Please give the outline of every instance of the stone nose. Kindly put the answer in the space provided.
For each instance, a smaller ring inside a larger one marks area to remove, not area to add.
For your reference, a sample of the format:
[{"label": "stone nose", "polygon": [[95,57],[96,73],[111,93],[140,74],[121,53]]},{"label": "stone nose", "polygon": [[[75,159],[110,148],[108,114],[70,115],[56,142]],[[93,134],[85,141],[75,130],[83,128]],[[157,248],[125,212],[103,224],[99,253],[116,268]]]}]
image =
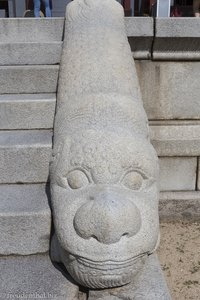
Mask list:
[{"label": "stone nose", "polygon": [[109,190],[100,193],[95,197],[91,200],[81,206],[77,211],[74,218],[74,227],[78,235],[85,239],[88,239],[92,237],[96,239],[100,242],[106,244],[112,244],[118,242],[122,236],[130,237],[134,235],[140,230],[141,224],[141,218],[140,213],[138,209],[133,202],[119,194]]}]

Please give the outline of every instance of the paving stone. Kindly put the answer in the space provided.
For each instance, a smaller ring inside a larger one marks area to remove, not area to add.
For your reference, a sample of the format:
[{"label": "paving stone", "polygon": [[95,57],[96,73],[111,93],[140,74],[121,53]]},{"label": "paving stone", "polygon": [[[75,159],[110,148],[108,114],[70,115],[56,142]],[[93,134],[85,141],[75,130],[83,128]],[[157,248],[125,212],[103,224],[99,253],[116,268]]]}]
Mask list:
[{"label": "paving stone", "polygon": [[199,81],[200,75],[200,62],[156,62],[146,61],[136,61],[136,65],[145,109],[150,120],[162,119],[166,120],[167,119],[200,119],[200,107],[199,103],[200,87]]},{"label": "paving stone", "polygon": [[0,66],[0,78],[1,94],[7,94],[42,93],[56,93],[58,74],[59,66],[47,66]]},{"label": "paving stone", "polygon": [[196,29],[200,27],[200,22],[199,18],[156,18],[155,21],[155,38],[153,46],[153,59],[156,60],[188,60],[188,61],[200,59],[200,35],[199,30]]},{"label": "paving stone", "polygon": [[63,300],[78,300],[78,289],[68,278],[64,276],[60,268],[55,266],[54,266],[47,255],[31,255],[33,256],[3,257],[0,258],[0,300],[11,299],[40,299]]},{"label": "paving stone", "polygon": [[193,222],[198,222],[200,218],[200,192],[195,191],[191,192],[189,191],[181,192],[183,191],[179,192],[161,192],[160,194],[159,211],[160,220],[164,222],[186,221]]},{"label": "paving stone", "polygon": [[18,42],[16,43],[36,42],[40,42],[45,43],[43,42],[61,41],[63,37],[63,33],[64,19],[62,18],[43,18],[39,19],[31,18],[7,18],[3,19],[0,19],[0,41],[3,41],[3,43],[11,43]]},{"label": "paving stone", "polygon": [[0,241],[0,255],[12,255],[10,254],[27,255],[36,253],[47,252],[49,249],[49,245],[51,222],[51,214],[48,202],[47,194],[45,185],[37,184],[27,185],[21,184],[23,185],[0,185],[0,226],[1,230]]},{"label": "paving stone", "polygon": [[158,156],[200,156],[200,125],[176,126],[151,126],[150,131],[151,141],[157,152]]},{"label": "paving stone", "polygon": [[0,65],[42,65],[40,64],[46,65],[50,65],[59,64],[60,60],[62,48],[62,42],[58,42],[34,43],[28,42],[26,43],[0,43]]},{"label": "paving stone", "polygon": [[21,131],[4,131],[0,132],[0,183],[27,183],[46,182],[48,178],[49,172],[49,161],[51,154],[51,149],[52,131],[34,131],[36,130],[28,131]]},{"label": "paving stone", "polygon": [[32,129],[53,128],[53,123],[55,110],[56,98],[56,94],[14,94],[8,95],[0,95],[0,129]]},{"label": "paving stone", "polygon": [[198,158],[192,157],[162,157],[159,159],[160,171],[160,190],[163,191],[188,191],[195,190],[196,182],[197,159]]}]

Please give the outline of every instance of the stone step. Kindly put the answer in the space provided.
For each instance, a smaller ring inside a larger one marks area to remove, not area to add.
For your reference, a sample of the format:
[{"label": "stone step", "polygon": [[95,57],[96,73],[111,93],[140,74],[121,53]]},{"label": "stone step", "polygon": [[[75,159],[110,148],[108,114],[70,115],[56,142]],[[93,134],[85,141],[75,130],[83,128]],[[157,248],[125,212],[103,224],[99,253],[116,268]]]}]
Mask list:
[{"label": "stone step", "polygon": [[0,131],[0,183],[25,183],[46,182],[48,178],[49,170],[49,162],[51,154],[52,136],[52,132],[47,130],[37,130],[25,131]]},{"label": "stone step", "polygon": [[1,230],[0,239],[0,255],[27,255],[37,253],[47,252],[49,249],[49,245],[51,222],[51,214],[48,202],[48,189],[45,185],[37,184],[28,185],[18,184],[14,185],[0,185],[0,226]]},{"label": "stone step", "polygon": [[200,125],[176,126],[172,125],[172,126],[159,125],[157,126],[150,126],[150,132],[151,140],[157,152],[158,156],[200,156]]},{"label": "stone step", "polygon": [[38,43],[34,42],[21,43],[17,42],[13,42],[11,43],[0,43],[0,65],[50,65],[59,64],[60,62],[62,47],[62,42],[42,42]]},{"label": "stone step", "polygon": [[[52,130],[27,130],[5,131],[0,131],[0,183],[32,183],[45,182],[48,180],[49,166],[49,160],[51,155],[52,141]],[[199,126],[152,126],[151,129],[152,142],[160,158],[161,191],[176,190],[195,190],[196,182],[197,158],[200,154],[200,130]]]},{"label": "stone step", "polygon": [[48,256],[49,255],[38,255],[10,257],[0,257],[0,300],[11,299],[41,299],[64,300],[73,300],[78,299],[78,288],[66,278],[63,274],[62,270],[57,266],[53,265]]},{"label": "stone step", "polygon": [[0,130],[15,129],[34,129],[53,128],[53,123],[55,110],[56,98],[55,94],[5,94],[0,96]]},{"label": "stone step", "polygon": [[32,18],[8,18],[6,19],[0,19],[0,41],[3,41],[5,43],[15,43],[13,42],[22,43],[28,43],[26,42],[43,43],[48,42],[48,43],[57,41],[58,42],[62,41],[63,37],[64,18],[42,18],[38,19]]},{"label": "stone step", "polygon": [[0,84],[1,88],[0,93],[3,94],[16,94],[39,93],[55,93],[57,88],[57,82],[58,76],[59,66],[55,65],[56,66],[46,65],[40,66],[36,66],[30,65],[32,66],[0,66]]}]

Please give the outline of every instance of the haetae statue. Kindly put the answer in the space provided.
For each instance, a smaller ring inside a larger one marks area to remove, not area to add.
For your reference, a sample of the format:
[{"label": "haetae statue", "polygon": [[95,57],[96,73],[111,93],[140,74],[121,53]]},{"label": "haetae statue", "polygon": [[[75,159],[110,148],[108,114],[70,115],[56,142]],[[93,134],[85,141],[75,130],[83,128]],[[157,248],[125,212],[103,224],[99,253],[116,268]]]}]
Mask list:
[{"label": "haetae statue", "polygon": [[[67,6],[64,41],[58,89],[58,96],[54,130],[53,155],[50,168],[52,206],[55,229],[55,234],[52,244],[53,259],[62,262],[73,279],[80,285],[93,289],[102,289],[113,288],[130,284],[137,278],[158,244],[159,236],[158,195],[158,159],[155,151],[150,143],[147,119],[142,103],[139,85],[134,62],[128,42],[124,24],[123,7],[116,0],[75,0]],[[134,298],[116,298],[117,296],[105,296],[101,299],[136,299]],[[170,298],[154,298],[159,300]]]}]

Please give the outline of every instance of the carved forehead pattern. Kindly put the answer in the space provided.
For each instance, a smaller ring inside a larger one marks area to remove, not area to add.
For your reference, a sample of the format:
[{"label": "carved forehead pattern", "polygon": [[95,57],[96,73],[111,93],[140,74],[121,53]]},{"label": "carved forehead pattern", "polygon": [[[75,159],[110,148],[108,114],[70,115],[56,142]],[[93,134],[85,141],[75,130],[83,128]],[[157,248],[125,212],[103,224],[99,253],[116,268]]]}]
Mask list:
[{"label": "carved forehead pattern", "polygon": [[107,180],[115,182],[124,174],[125,170],[130,170],[134,169],[140,171],[150,177],[156,177],[157,171],[157,160],[154,151],[149,143],[138,137],[134,139],[121,137],[107,132],[107,137],[104,134],[90,131],[73,137],[73,139],[65,138],[57,149],[54,149],[54,155],[59,156],[58,163],[54,162],[56,165],[56,172],[59,176],[66,175],[70,170],[82,168],[81,169],[89,171],[92,176],[98,181],[102,182]]},{"label": "carved forehead pattern", "polygon": [[[86,129],[87,130],[92,128],[97,131],[103,130],[104,131],[110,131],[123,134],[124,136],[128,135],[142,134],[146,139],[148,135],[147,119],[142,104],[136,99],[126,96],[112,94],[106,95],[90,95],[82,96],[83,97],[77,96],[77,99],[70,102],[70,98],[65,104],[66,108],[62,104],[61,109],[58,108],[56,119],[55,130],[58,136],[63,135],[76,134],[81,129]],[[76,104],[78,100],[79,105]]]}]

